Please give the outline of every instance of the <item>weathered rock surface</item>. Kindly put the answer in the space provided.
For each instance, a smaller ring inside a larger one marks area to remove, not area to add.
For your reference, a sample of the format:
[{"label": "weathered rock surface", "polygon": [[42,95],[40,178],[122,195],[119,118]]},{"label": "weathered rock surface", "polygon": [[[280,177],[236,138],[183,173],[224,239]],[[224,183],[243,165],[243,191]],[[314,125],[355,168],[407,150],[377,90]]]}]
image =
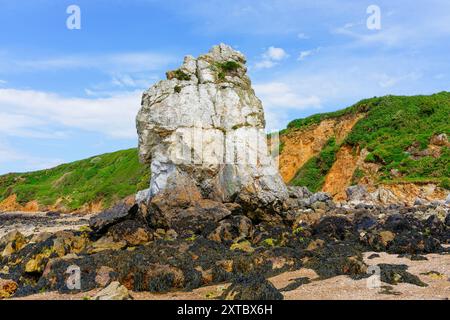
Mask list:
[{"label": "weathered rock surface", "polygon": [[231,285],[223,294],[222,298],[226,300],[283,300],[283,295],[274,286],[274,285],[261,276],[250,275],[246,277],[238,277]]},{"label": "weathered rock surface", "polygon": [[105,288],[96,295],[95,295],[93,299],[96,300],[130,300],[132,299],[127,288],[120,284],[119,282],[115,281],[116,282],[112,282],[109,286]]},{"label": "weathered rock surface", "polygon": [[139,137],[139,149],[141,162],[151,163],[152,173],[149,196],[153,197],[164,190],[198,192],[205,198],[223,202],[238,200],[245,202],[251,201],[252,206],[267,205],[287,198],[287,190],[277,170],[268,154],[266,138],[264,114],[262,105],[252,89],[250,80],[246,74],[245,57],[239,52],[223,44],[212,47],[210,52],[195,59],[191,56],[186,57],[180,69],[167,73],[167,80],[161,81],[144,93],[142,100],[142,107],[137,117],[137,126]]},{"label": "weathered rock surface", "polygon": [[0,299],[3,299],[8,298],[13,295],[16,291],[18,287],[18,284],[15,282],[11,280],[7,280],[3,279],[0,278]]},{"label": "weathered rock surface", "polygon": [[122,202],[113,207],[104,211],[90,219],[89,224],[93,231],[100,232],[104,232],[107,228],[111,226],[127,219],[132,219],[135,215],[138,209],[137,205],[132,205]]}]

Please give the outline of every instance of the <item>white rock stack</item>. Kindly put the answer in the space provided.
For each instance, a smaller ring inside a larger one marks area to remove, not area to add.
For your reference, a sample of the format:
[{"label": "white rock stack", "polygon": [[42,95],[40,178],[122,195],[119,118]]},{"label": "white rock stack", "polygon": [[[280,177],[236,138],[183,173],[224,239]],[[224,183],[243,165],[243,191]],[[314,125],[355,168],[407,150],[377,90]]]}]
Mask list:
[{"label": "white rock stack", "polygon": [[286,188],[268,152],[265,128],[264,112],[261,102],[256,96],[246,73],[245,58],[241,53],[224,44],[212,47],[210,52],[197,58],[190,56],[185,57],[183,65],[178,70],[167,72],[167,80],[160,81],[143,94],[142,107],[137,116],[137,129],[139,137],[139,153],[142,162],[151,164],[150,198],[164,190],[174,192],[180,188],[184,190],[196,189],[205,198],[223,202],[229,202],[240,199],[265,205],[278,201],[282,201],[288,197]]}]

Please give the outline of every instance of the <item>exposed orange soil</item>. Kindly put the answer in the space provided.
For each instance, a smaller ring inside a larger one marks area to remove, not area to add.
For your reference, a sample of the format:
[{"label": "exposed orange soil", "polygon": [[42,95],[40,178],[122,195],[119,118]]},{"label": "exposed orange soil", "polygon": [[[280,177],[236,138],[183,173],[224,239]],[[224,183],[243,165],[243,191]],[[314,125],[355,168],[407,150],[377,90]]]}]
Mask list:
[{"label": "exposed orange soil", "polygon": [[[21,205],[17,200],[16,194],[13,194],[8,197],[2,201],[0,201],[0,212],[27,212],[32,213],[48,211],[59,211],[65,213],[97,213],[101,212],[104,208],[102,201],[97,201],[85,204],[83,207],[75,211],[67,209],[62,203],[62,199],[58,199],[54,204],[47,206],[39,204],[38,201],[34,200],[30,201],[24,205]],[[134,195],[133,198],[134,201]]]},{"label": "exposed orange soil", "polygon": [[316,155],[320,152],[327,141],[332,137],[336,137],[338,144],[344,139],[358,121],[365,116],[362,114],[354,114],[343,117],[334,119],[328,119],[304,129],[294,130],[280,137],[280,142],[284,146],[279,158],[280,173],[284,181],[287,183],[293,179],[300,168],[312,157]]},{"label": "exposed orange soil", "polygon": [[341,147],[336,156],[336,160],[330,170],[325,179],[325,182],[322,188],[323,191],[328,192],[333,196],[334,200],[339,201],[346,200],[347,196],[345,190],[351,183],[352,178],[357,165],[358,160],[357,151],[354,151],[349,145],[345,145]]}]

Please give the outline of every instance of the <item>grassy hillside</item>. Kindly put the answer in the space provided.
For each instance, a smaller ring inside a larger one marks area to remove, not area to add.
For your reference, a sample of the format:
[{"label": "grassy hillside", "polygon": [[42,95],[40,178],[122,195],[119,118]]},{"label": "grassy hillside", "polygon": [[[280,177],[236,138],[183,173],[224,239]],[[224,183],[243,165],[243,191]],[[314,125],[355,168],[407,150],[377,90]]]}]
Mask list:
[{"label": "grassy hillside", "polygon": [[40,205],[53,205],[59,198],[63,198],[62,204],[69,209],[79,209],[85,204],[102,200],[104,206],[108,206],[114,201],[121,199],[138,191],[147,188],[150,173],[148,168],[139,163],[137,149],[131,149],[105,154],[83,160],[61,165],[51,169],[21,174],[11,174],[0,176],[0,201],[13,194],[17,194],[17,200],[21,205],[36,199]]},{"label": "grassy hillside", "polygon": [[[329,118],[338,117],[351,113],[365,112],[366,116],[355,125],[348,136],[341,144],[347,144],[357,149],[365,148],[370,152],[364,161],[375,163],[381,166],[379,180],[385,182],[398,180],[415,182],[424,181],[434,181],[446,188],[450,188],[450,148],[443,146],[439,157],[425,156],[415,159],[410,154],[412,145],[419,150],[426,150],[429,146],[431,137],[443,133],[450,137],[450,92],[443,92],[429,96],[388,96],[363,100],[348,108],[335,112],[315,115],[307,118],[292,121],[288,126],[287,131],[303,128]],[[323,184],[324,178],[330,169],[339,146],[329,142],[321,153],[309,160],[300,170],[291,183],[295,185],[305,185],[315,191],[320,189]],[[401,179],[393,176],[392,172],[400,172]],[[355,174],[355,180],[363,174],[358,170]]]}]

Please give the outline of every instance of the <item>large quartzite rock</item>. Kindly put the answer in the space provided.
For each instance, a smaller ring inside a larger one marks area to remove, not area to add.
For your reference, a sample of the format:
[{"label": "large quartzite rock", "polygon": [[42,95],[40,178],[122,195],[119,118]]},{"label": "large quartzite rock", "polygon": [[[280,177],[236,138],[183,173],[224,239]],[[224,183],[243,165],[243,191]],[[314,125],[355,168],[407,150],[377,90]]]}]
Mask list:
[{"label": "large quartzite rock", "polygon": [[269,153],[266,140],[264,112],[261,102],[256,96],[246,73],[245,58],[241,53],[224,44],[212,47],[209,53],[200,56],[196,59],[191,56],[185,57],[183,65],[178,69],[167,73],[167,80],[160,81],[143,94],[142,107],[137,116],[137,129],[139,137],[139,150],[141,162],[151,163],[151,179],[148,197],[152,198],[163,191],[178,192],[200,192],[203,198],[221,202],[243,202],[258,207],[284,201],[288,196],[287,190]]}]

